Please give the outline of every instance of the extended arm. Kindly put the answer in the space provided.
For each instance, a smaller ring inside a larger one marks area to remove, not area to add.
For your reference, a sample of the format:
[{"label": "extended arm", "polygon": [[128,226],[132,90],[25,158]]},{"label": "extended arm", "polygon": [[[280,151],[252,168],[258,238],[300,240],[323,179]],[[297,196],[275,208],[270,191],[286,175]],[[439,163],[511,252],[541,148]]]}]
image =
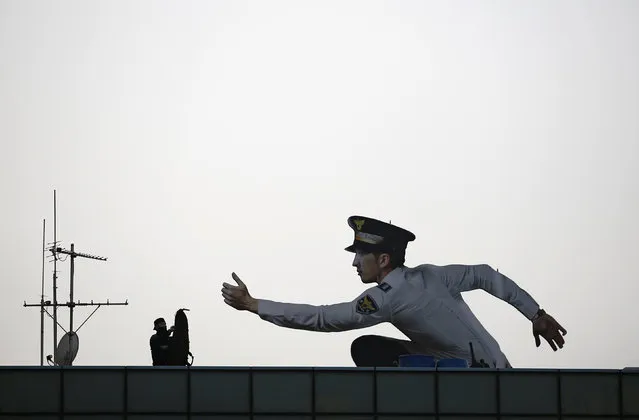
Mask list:
[{"label": "extended arm", "polygon": [[388,305],[384,305],[383,297],[373,291],[369,290],[351,302],[347,302],[329,305],[321,305],[317,306],[305,304],[281,303],[262,299],[258,300],[258,315],[263,319],[279,326],[291,328],[324,332],[337,332],[368,327],[391,320]]},{"label": "extended arm", "polygon": [[528,319],[532,320],[538,312],[540,308],[539,304],[523,289],[517,285],[514,281],[485,264],[479,265],[451,265],[442,267],[443,280],[447,285],[451,293],[455,293],[479,289],[483,290],[513,306]]},{"label": "extended arm", "polygon": [[258,314],[262,319],[279,326],[290,328],[326,332],[344,331],[372,326],[383,322],[390,321],[390,306],[386,301],[386,296],[377,288],[370,288],[352,301],[329,305],[316,305],[276,302],[264,299],[255,299],[250,295],[246,286],[234,272],[232,277],[238,283],[238,287],[224,282],[222,292],[225,303],[239,310],[246,310]]}]

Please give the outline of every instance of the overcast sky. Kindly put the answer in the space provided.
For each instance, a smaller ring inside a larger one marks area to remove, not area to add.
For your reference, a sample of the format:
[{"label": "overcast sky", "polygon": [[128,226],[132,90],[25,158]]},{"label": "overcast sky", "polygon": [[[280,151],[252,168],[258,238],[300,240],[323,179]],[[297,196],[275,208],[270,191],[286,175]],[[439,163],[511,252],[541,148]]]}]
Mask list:
[{"label": "overcast sky", "polygon": [[[176,309],[188,307],[195,365],[351,366],[350,341],[365,332],[403,337],[391,324],[342,333],[312,333],[276,327],[247,312],[237,312],[223,303],[219,289],[235,270],[255,297],[281,301],[323,304],[351,300],[364,290],[344,248],[353,240],[345,219],[354,213],[391,221],[414,232],[418,238],[408,247],[407,264],[488,263],[516,281],[568,330],[566,349],[555,353],[546,345],[536,349],[529,322],[511,306],[479,290],[465,298],[516,367],[572,367],[617,368],[639,364],[638,252],[639,222],[639,3],[635,1],[270,1],[0,1],[0,164],[3,345],[0,354],[1,365],[39,365],[40,312],[22,304],[40,301],[42,220],[47,219],[47,242],[53,241],[53,189],[57,190],[57,238],[63,247],[109,258],[107,262],[76,260],[75,301],[129,300],[130,306],[101,307],[79,331],[78,365],[151,365],[149,341],[155,317],[163,316],[171,326]],[[68,301],[69,261],[59,264],[59,301]],[[52,320],[46,316],[45,354],[53,354]],[[45,263],[46,299],[52,299],[52,262]],[[75,310],[76,327],[95,309],[86,307]],[[61,325],[68,330],[68,309],[59,311]]]}]

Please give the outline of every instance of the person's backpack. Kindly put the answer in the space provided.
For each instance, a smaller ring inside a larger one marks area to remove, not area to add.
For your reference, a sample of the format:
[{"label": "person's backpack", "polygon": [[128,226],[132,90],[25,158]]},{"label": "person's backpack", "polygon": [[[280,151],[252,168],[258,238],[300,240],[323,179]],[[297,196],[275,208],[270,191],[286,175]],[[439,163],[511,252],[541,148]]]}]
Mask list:
[{"label": "person's backpack", "polygon": [[[189,330],[188,319],[185,313],[189,309],[179,309],[175,315],[174,330],[169,342],[168,359],[168,365],[179,366],[191,366],[194,358],[190,350]],[[191,356],[191,362],[188,361],[188,356]]]}]

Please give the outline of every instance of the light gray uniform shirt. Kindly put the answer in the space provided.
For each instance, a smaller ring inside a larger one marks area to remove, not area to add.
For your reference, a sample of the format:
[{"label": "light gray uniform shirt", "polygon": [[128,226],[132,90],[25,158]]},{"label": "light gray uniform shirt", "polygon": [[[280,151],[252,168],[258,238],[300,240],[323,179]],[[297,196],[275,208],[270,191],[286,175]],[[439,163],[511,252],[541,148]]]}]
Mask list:
[{"label": "light gray uniform shirt", "polygon": [[369,288],[351,301],[328,305],[314,305],[276,302],[264,299],[258,300],[258,315],[263,319],[279,326],[291,328],[324,332],[333,332],[359,329],[387,322],[395,326],[414,343],[412,351],[433,356],[437,359],[446,358],[463,358],[471,362],[470,343],[472,343],[476,360],[482,359],[492,367],[501,368],[508,366],[508,362],[498,343],[482,325],[462,298],[461,292],[481,289],[510,304],[530,321],[539,309],[537,302],[525,291],[506,276],[494,270],[489,265],[454,265],[438,266],[430,264],[425,264],[412,268],[396,268],[386,276],[381,284]]}]

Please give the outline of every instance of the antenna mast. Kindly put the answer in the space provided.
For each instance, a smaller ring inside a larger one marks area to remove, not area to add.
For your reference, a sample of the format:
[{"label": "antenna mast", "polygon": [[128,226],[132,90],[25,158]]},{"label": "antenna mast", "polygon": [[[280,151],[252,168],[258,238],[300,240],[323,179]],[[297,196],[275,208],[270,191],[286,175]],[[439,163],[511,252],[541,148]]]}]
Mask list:
[{"label": "antenna mast", "polygon": [[40,321],[40,366],[43,366],[44,344],[44,288],[45,266],[45,256],[46,244],[45,240],[46,224],[46,219],[43,219],[42,246],[42,262],[41,285],[41,294]]},{"label": "antenna mast", "polygon": [[[43,365],[44,345],[44,313],[46,312],[53,320],[54,353],[56,357],[53,364],[58,364],[71,365],[77,351],[77,332],[99,308],[101,306],[124,305],[128,305],[128,301],[112,303],[107,298],[106,302],[95,302],[92,300],[89,302],[74,302],[74,284],[75,258],[85,258],[95,260],[106,261],[108,258],[82,253],[76,252],[74,244],[72,242],[70,250],[68,250],[58,246],[57,237],[57,231],[56,191],[54,190],[54,238],[53,245],[47,250],[52,253],[54,266],[53,273],[53,302],[49,301],[44,301],[44,253],[46,250],[45,228],[46,220],[43,220],[43,246],[42,269],[42,287],[40,303],[29,304],[24,302],[24,307],[40,307],[41,313],[40,361],[41,366]],[[58,254],[63,254],[67,255],[71,258],[70,265],[70,284],[69,301],[65,303],[57,303],[57,266]],[[58,344],[57,333],[58,326],[62,327],[57,320],[57,307],[65,306],[69,308],[70,313],[69,322],[69,330]],[[98,306],[82,323],[77,330],[73,330],[74,314],[74,308],[77,306]],[[44,307],[53,307],[53,315],[52,317]],[[58,353],[64,351],[68,354],[58,357]],[[75,334],[75,341],[70,339]],[[51,355],[48,355],[47,360],[51,360]],[[68,357],[69,352],[73,356]],[[59,361],[58,358],[64,359]]]},{"label": "antenna mast", "polygon": [[51,250],[54,258],[53,262],[54,266],[53,271],[53,346],[55,350],[58,342],[57,337],[57,294],[57,255],[54,251],[57,246],[57,238],[56,234],[57,228],[56,195],[56,191],[54,188],[54,199],[53,203],[54,217],[54,224],[53,228],[54,234],[54,241]]}]

